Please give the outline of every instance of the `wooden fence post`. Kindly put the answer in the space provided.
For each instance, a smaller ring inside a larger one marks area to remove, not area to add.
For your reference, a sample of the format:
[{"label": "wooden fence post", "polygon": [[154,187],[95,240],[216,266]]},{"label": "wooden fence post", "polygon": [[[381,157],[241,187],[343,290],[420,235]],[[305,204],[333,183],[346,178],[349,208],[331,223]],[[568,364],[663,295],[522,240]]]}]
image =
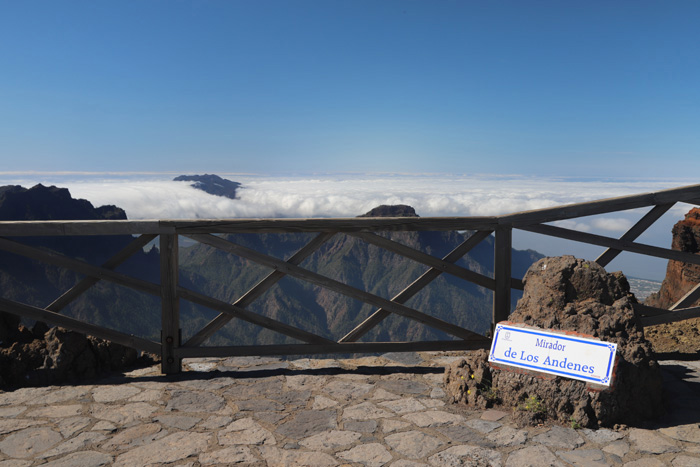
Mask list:
[{"label": "wooden fence post", "polygon": [[181,359],[176,356],[175,350],[180,344],[179,305],[179,299],[177,291],[178,283],[178,236],[174,234],[160,234],[160,241],[161,298],[161,318],[162,322],[161,335],[161,371],[166,374],[173,374],[181,372]]},{"label": "wooden fence post", "polygon": [[510,313],[511,303],[512,250],[512,228],[498,228],[495,232],[494,261],[494,278],[496,283],[494,290],[492,324],[491,329],[493,334],[496,323],[507,319]]}]

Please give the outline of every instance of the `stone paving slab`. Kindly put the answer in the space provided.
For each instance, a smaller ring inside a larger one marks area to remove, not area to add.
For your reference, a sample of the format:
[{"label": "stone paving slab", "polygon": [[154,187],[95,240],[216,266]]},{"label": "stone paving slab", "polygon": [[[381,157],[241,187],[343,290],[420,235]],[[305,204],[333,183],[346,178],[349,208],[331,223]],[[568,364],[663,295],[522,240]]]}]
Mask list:
[{"label": "stone paving slab", "polygon": [[90,384],[56,387],[26,388],[0,393],[0,467],[137,465],[202,466],[380,466],[403,467],[434,466],[627,466],[700,466],[700,362],[661,362],[668,391],[668,416],[647,426],[591,430],[558,425],[518,428],[506,410],[477,411],[449,403],[442,387],[443,366],[457,358],[453,353],[400,353],[352,360],[320,359],[283,360],[261,357],[187,360],[183,375],[162,377],[157,367],[143,369]]}]

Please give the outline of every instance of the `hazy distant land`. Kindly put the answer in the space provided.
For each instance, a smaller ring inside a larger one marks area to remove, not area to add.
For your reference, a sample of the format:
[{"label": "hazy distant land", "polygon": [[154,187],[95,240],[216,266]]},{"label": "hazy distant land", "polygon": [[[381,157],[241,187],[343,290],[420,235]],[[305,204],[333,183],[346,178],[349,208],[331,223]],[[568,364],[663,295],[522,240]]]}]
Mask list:
[{"label": "hazy distant land", "polygon": [[658,292],[661,286],[661,282],[652,280],[629,277],[627,277],[631,290],[635,295],[640,302],[647,298],[652,293]]}]

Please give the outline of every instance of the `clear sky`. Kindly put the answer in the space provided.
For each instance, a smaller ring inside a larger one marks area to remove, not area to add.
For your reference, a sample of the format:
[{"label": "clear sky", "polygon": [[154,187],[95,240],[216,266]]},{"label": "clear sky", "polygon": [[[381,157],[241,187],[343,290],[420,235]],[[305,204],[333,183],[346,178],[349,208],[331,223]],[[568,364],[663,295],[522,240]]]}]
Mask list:
[{"label": "clear sky", "polygon": [[351,1],[123,1],[1,1],[0,8],[0,156],[3,171],[105,171],[242,172],[264,174],[324,172],[422,172],[624,177],[686,176],[700,169],[700,2],[694,1]]}]

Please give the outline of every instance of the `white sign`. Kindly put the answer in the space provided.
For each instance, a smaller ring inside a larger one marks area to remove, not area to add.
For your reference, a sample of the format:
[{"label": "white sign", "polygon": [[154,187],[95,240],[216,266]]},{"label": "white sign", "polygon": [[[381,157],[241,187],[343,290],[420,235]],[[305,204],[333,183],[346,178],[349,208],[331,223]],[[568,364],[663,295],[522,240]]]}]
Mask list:
[{"label": "white sign", "polygon": [[543,372],[606,386],[610,385],[614,367],[617,344],[555,332],[544,331],[536,328],[515,326],[499,323],[496,327],[489,357],[489,362]]}]

